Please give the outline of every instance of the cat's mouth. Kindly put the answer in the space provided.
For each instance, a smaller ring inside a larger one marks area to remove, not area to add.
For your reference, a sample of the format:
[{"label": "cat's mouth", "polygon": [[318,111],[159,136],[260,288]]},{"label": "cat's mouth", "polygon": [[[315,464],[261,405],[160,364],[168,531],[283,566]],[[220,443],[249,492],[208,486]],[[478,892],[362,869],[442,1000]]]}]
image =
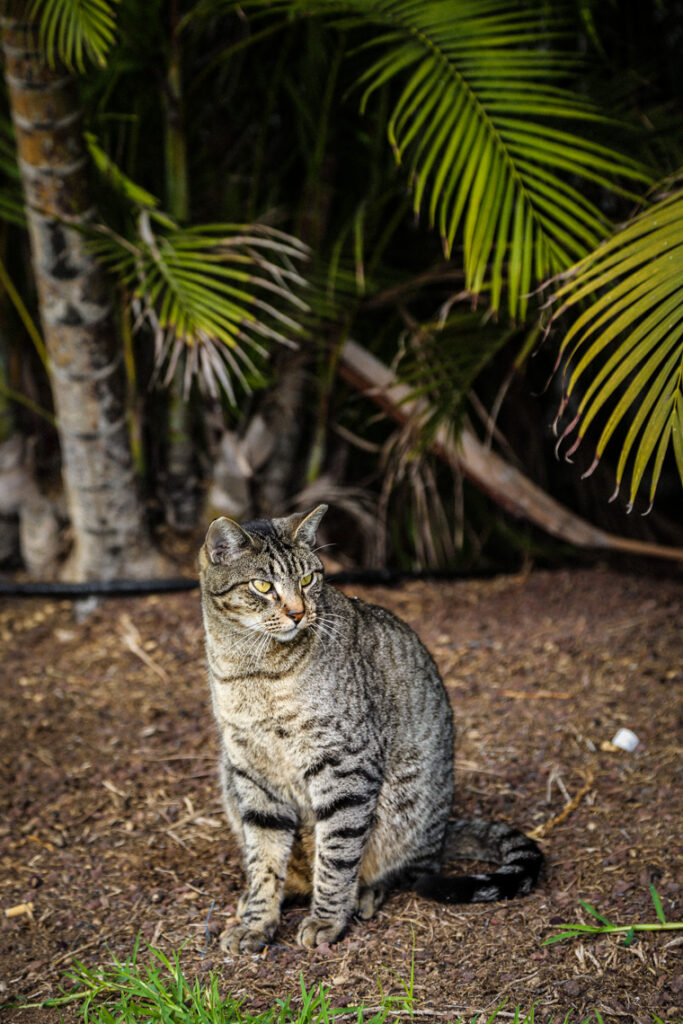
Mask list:
[{"label": "cat's mouth", "polygon": [[272,633],[273,638],[280,643],[286,643],[291,641],[299,634],[303,631],[305,623],[302,619],[302,622],[293,625],[289,628],[284,628]]}]

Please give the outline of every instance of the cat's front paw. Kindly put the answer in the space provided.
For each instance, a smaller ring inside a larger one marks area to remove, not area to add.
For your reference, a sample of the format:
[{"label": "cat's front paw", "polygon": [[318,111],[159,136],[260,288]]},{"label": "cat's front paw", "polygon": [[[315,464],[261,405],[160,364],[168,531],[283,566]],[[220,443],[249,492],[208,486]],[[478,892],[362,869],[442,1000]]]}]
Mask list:
[{"label": "cat's front paw", "polygon": [[346,927],[346,921],[323,919],[310,915],[303,919],[297,934],[297,942],[304,947],[313,948],[324,943],[334,943],[342,937]]},{"label": "cat's front paw", "polygon": [[225,930],[221,935],[219,941],[220,947],[224,952],[232,954],[255,952],[260,952],[272,939],[275,929],[254,929],[242,924],[236,924]]}]

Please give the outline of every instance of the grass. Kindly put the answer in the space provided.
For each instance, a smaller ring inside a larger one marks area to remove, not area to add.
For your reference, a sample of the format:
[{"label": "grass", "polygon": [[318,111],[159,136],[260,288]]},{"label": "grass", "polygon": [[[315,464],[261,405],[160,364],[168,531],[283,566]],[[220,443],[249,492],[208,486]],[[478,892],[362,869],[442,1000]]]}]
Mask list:
[{"label": "grass", "polygon": [[412,962],[408,982],[401,981],[405,995],[384,995],[380,987],[380,1006],[368,1008],[361,1006],[332,1007],[328,991],[322,983],[307,989],[302,973],[300,977],[301,1004],[293,1008],[291,997],[276,1000],[275,1005],[265,1012],[255,1014],[244,1008],[244,1000],[220,994],[218,976],[212,971],[205,982],[187,980],[182,971],[179,953],[175,952],[169,957],[157,948],[145,944],[151,958],[145,965],[139,959],[141,940],[138,936],[131,956],[124,963],[114,958],[112,967],[91,969],[77,961],[65,977],[71,987],[60,996],[38,1004],[25,1004],[22,1008],[58,1009],[77,1003],[83,1024],[328,1024],[341,1018],[364,1024],[382,1024],[391,1016],[413,1016],[413,988],[414,966]]},{"label": "grass", "polygon": [[563,930],[559,933],[546,940],[543,945],[549,945],[569,938],[586,937],[590,935],[611,934],[623,933],[624,937],[623,942],[619,945],[628,946],[634,941],[636,933],[643,932],[653,932],[683,929],[683,922],[673,922],[666,919],[660,897],[652,883],[649,888],[658,921],[650,923],[641,922],[624,925],[618,925],[613,923],[589,904],[583,901],[579,901],[582,908],[593,917],[599,921],[599,925],[579,923],[567,923],[554,926]]},{"label": "grass", "polygon": [[[411,964],[408,980],[397,978],[403,989],[403,995],[385,995],[378,974],[379,1006],[332,1006],[329,990],[322,983],[307,989],[302,972],[300,979],[300,1003],[294,1007],[292,998],[277,999],[272,1007],[260,1013],[251,1013],[244,1005],[244,999],[220,995],[218,975],[211,971],[207,980],[190,982],[183,974],[178,951],[169,957],[157,948],[146,945],[150,962],[142,963],[139,958],[141,942],[138,936],[131,956],[124,963],[114,958],[111,968],[90,969],[77,961],[65,977],[71,987],[60,996],[38,1004],[15,1005],[12,1009],[43,1009],[52,1011],[76,1005],[83,1024],[333,1024],[337,1021],[355,1024],[381,1024],[388,1020],[429,1020],[429,1011],[416,1010],[414,991],[414,960]],[[454,1019],[449,1024],[494,1024],[498,1018],[498,1024],[604,1024],[598,1010],[588,1018],[574,1020],[572,1011],[563,1017],[540,1018],[534,1007],[525,1014],[518,1008],[512,1012],[503,1010],[505,1004],[500,1004],[486,1019],[483,1012],[470,1017]]]},{"label": "grass", "polygon": [[[77,961],[65,977],[70,986],[62,995],[39,1004],[14,1005],[13,1009],[55,1009],[76,1006],[83,1024],[332,1024],[336,1021],[349,1021],[358,1024],[382,1024],[389,1019],[428,1020],[429,1012],[416,1009],[414,986],[415,976],[414,945],[407,981],[385,967],[378,971],[379,1004],[375,1006],[332,1006],[330,992],[322,983],[307,989],[302,971],[300,978],[300,1005],[294,1005],[292,996],[277,1000],[268,1010],[254,1014],[244,1007],[244,999],[220,995],[218,975],[212,970],[205,981],[190,982],[182,972],[179,951],[169,957],[158,948],[145,944],[149,957],[147,964],[140,961],[141,939],[139,935],[131,955],[124,963],[114,958],[112,967],[91,969]],[[637,933],[683,929],[683,923],[666,920],[659,894],[651,884],[650,890],[658,922],[616,925],[588,903],[580,901],[581,906],[598,924],[569,923],[556,926],[562,930],[544,942],[544,946],[570,938],[623,933],[622,946],[629,946]],[[572,1011],[563,1018],[540,1019],[534,1007],[524,1015],[519,1007],[512,1012],[504,1011],[501,1003],[485,1021],[483,1011],[468,1019],[461,1017],[449,1024],[494,1024],[502,1012],[506,1024],[604,1024],[597,1009],[590,1017],[572,1021]],[[381,971],[391,976],[404,991],[398,995],[384,994]],[[653,1014],[653,1024],[665,1024],[660,1018]]]}]

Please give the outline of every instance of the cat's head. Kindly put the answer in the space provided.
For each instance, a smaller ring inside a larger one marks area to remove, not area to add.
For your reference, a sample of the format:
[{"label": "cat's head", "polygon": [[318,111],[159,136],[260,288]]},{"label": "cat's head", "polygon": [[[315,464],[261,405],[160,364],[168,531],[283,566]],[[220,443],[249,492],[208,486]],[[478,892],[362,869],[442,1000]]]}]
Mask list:
[{"label": "cat's head", "polygon": [[323,504],[307,512],[270,520],[255,520],[241,525],[226,517],[215,519],[209,527],[199,558],[201,583],[204,602],[229,625],[235,628],[266,633],[282,643],[292,640],[315,621],[316,600],[322,584],[323,566],[314,550],[316,530],[328,506]]}]

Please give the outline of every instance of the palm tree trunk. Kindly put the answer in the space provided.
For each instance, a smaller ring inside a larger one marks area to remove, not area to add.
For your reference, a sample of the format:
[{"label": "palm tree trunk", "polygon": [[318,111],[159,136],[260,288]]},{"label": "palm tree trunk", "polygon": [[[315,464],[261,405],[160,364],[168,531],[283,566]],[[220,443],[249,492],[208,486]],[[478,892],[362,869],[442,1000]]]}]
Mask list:
[{"label": "palm tree trunk", "polygon": [[25,195],[33,265],[61,446],[64,480],[73,533],[73,548],[65,573],[74,580],[83,580],[146,575],[159,570],[160,561],[151,548],[135,483],[125,416],[123,368],[106,281],[78,229],[93,217],[87,178],[87,159],[80,128],[80,108],[73,78],[62,67],[50,68],[39,49],[35,26],[6,16],[2,21],[2,41],[10,106],[16,133],[19,163]]}]

